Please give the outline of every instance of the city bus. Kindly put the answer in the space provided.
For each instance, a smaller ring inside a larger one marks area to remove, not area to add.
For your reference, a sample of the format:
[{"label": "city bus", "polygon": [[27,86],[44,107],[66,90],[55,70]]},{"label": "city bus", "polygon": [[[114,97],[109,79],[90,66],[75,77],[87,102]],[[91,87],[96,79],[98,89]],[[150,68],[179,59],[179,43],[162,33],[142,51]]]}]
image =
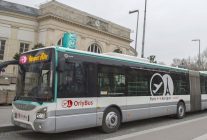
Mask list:
[{"label": "city bus", "polygon": [[[55,133],[87,128],[94,127],[100,127],[104,133],[109,133],[117,131],[122,123],[132,121],[168,115],[173,115],[180,120],[185,116],[186,112],[190,112],[203,110],[207,108],[207,73],[192,71],[186,69],[150,63],[139,59],[135,57],[118,54],[99,54],[55,46],[51,46],[22,53],[17,63],[19,68],[18,72],[16,88],[16,96],[12,104],[12,114],[11,118],[14,125],[33,130],[36,132],[51,133]],[[4,67],[7,65],[0,65]]]}]

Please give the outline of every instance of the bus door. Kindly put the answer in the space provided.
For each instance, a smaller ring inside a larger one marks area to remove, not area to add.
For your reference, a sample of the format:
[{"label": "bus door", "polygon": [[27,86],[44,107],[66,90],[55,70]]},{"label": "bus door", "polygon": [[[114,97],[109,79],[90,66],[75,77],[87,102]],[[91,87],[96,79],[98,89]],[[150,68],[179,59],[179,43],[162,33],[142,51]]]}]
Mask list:
[{"label": "bus door", "polygon": [[[79,129],[92,127],[96,126],[97,110],[96,106],[97,104],[97,94],[95,86],[96,86],[96,79],[95,75],[96,71],[96,68],[94,64],[89,62],[86,62],[77,58],[77,56],[73,55],[73,59],[65,60],[63,55],[59,57],[59,62],[62,68],[59,68],[62,70],[58,70],[58,75],[57,100],[56,123],[56,127],[57,131],[63,131]],[[62,55],[61,53],[58,55]]]}]

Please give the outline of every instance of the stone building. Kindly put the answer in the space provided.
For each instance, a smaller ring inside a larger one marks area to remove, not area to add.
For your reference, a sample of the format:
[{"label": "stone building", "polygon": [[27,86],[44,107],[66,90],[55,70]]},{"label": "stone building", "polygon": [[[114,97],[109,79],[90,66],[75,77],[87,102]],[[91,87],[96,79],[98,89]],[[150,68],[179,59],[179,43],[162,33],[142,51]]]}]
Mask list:
[{"label": "stone building", "polygon": [[[135,51],[130,45],[131,41],[130,36],[130,29],[121,26],[111,22],[87,13],[76,9],[69,6],[53,0],[44,4],[40,5],[38,9],[22,5],[1,0],[0,1],[0,62],[13,59],[14,53],[21,53],[32,49],[36,43],[41,43],[45,46],[57,45],[61,45],[62,40],[62,36],[64,32],[72,32],[77,34],[78,40],[77,45],[80,50],[96,52],[97,53],[115,52],[119,52],[130,55],[135,55]],[[11,66],[5,71],[7,75],[15,76],[17,68],[15,66]]]}]

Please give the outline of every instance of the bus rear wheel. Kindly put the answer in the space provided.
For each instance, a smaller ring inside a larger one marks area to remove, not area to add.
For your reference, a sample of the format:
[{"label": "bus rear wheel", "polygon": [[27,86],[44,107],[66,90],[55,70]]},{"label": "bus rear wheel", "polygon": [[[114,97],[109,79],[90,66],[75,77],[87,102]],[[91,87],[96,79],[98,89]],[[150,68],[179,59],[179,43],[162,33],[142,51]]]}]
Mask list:
[{"label": "bus rear wheel", "polygon": [[116,108],[112,107],[110,108],[108,108],[104,113],[104,114],[102,122],[102,126],[101,128],[103,132],[107,133],[111,133],[117,131],[120,126],[121,122],[121,117],[120,113]]},{"label": "bus rear wheel", "polygon": [[185,104],[183,102],[179,102],[177,106],[177,110],[176,117],[177,119],[181,119],[185,117],[186,111]]}]

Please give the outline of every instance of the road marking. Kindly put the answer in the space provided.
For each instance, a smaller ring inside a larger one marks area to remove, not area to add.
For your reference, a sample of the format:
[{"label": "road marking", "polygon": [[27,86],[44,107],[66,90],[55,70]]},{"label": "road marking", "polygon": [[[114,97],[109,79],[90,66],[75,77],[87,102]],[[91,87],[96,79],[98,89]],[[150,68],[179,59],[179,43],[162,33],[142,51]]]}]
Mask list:
[{"label": "road marking", "polygon": [[[198,121],[205,119],[207,119],[207,115],[206,117],[203,117],[190,120],[182,122],[169,125],[165,126],[163,126],[155,128],[142,131],[133,133],[120,136],[114,137],[107,139],[104,140],[122,140],[127,139],[141,135],[153,132],[162,130],[177,126],[178,126],[190,123]],[[200,140],[200,139],[196,139],[196,140]],[[201,139],[201,140],[205,140],[203,139]]]},{"label": "road marking", "polygon": [[199,137],[192,139],[195,140],[207,140],[207,133]]}]

